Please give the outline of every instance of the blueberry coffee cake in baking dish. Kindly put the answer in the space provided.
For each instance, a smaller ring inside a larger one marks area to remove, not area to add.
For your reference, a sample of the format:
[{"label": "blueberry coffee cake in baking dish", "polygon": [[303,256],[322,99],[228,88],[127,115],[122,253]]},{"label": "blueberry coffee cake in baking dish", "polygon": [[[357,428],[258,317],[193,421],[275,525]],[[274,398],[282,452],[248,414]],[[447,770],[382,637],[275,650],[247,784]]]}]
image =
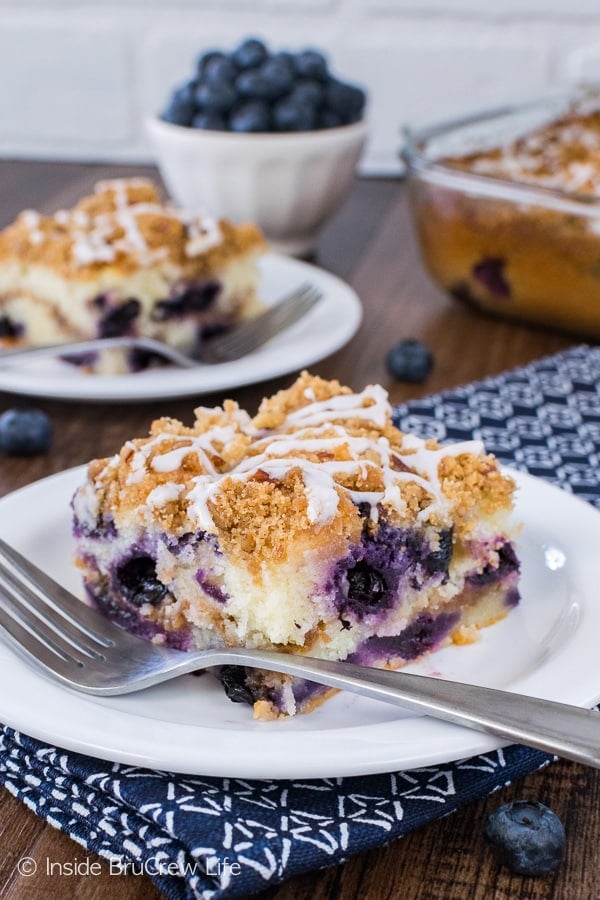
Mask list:
[{"label": "blueberry coffee cake in baking dish", "polygon": [[[28,209],[0,234],[0,346],[55,344],[87,339],[134,336],[152,337],[190,353],[202,339],[257,313],[258,256],[267,248],[259,229],[253,224],[239,225],[205,216],[194,216],[162,202],[156,187],[150,180],[136,178],[98,182],[93,194],[82,199],[72,209],[45,216]],[[69,359],[89,370],[106,374],[135,370],[148,362],[139,354],[105,350],[100,355]]]},{"label": "blueberry coffee cake in baking dish", "polygon": [[[518,602],[519,564],[513,543],[512,500],[515,485],[476,441],[445,446],[401,432],[393,425],[386,391],[378,385],[357,392],[304,372],[291,387],[263,401],[254,419],[230,400],[221,408],[198,408],[191,428],[167,417],[155,421],[147,438],[129,440],[114,457],[91,462],[85,482],[72,499],[78,560],[89,602],[122,627],[149,640],[185,650],[245,646],[397,669],[446,643],[471,643],[479,628],[503,618]],[[230,698],[251,703],[258,718],[271,718],[309,711],[332,693],[331,689],[289,676],[227,665],[216,672]]]}]

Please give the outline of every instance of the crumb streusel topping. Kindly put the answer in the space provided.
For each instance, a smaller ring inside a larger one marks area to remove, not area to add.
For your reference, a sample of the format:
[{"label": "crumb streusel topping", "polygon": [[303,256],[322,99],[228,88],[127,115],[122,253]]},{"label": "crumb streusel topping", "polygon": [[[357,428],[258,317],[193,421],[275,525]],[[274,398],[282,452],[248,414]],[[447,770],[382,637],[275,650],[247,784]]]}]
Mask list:
[{"label": "crumb streusel topping", "polygon": [[265,242],[258,228],[252,224],[240,225],[206,216],[192,215],[162,202],[158,190],[150,180],[140,178],[99,181],[93,194],[83,198],[70,210],[59,210],[53,215],[44,216],[32,210],[23,211],[13,223],[0,233],[0,261],[18,260],[47,266],[67,277],[85,280],[97,277],[98,271],[108,267],[119,273],[129,273],[141,268],[165,266],[180,272],[182,277],[197,277],[214,270],[234,256],[252,248],[265,249]]},{"label": "crumb streusel topping", "polygon": [[575,109],[559,119],[534,129],[506,145],[458,158],[446,160],[449,165],[475,173],[600,198],[600,110],[595,110],[580,112]]},{"label": "crumb streusel topping", "polygon": [[231,400],[218,409],[198,408],[192,428],[170,418],[154,421],[149,437],[128,441],[117,456],[90,463],[87,502],[93,497],[97,513],[106,506],[117,522],[142,515],[146,509],[167,530],[177,534],[200,530],[217,534],[226,551],[258,566],[260,560],[283,554],[291,536],[310,542],[325,535],[358,536],[365,520],[376,523],[382,513],[393,523],[442,527],[451,522],[466,538],[481,516],[510,509],[514,483],[500,473],[494,457],[484,454],[482,444],[474,440],[447,446],[400,432],[391,422],[391,409],[385,389],[370,385],[359,393],[304,372],[292,387],[264,401],[253,420]]}]

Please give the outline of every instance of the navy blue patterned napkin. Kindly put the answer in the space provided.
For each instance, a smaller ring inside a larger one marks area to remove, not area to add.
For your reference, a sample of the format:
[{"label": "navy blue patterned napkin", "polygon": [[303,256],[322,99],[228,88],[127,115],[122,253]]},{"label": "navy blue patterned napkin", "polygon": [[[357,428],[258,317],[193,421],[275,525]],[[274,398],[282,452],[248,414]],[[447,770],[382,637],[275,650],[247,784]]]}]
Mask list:
[{"label": "navy blue patterned napkin", "polygon": [[[106,762],[54,748],[6,727],[0,729],[0,782],[31,809],[84,846],[108,860],[112,873],[148,874],[168,898],[216,898],[248,895],[297,874],[342,862],[358,852],[378,847],[546,765],[552,757],[517,745],[466,760],[403,772],[336,779],[260,781],[177,775]],[[443,440],[482,439],[501,461],[556,483],[600,507],[600,349],[582,346],[506,374],[398,407],[395,418],[401,428]]]}]

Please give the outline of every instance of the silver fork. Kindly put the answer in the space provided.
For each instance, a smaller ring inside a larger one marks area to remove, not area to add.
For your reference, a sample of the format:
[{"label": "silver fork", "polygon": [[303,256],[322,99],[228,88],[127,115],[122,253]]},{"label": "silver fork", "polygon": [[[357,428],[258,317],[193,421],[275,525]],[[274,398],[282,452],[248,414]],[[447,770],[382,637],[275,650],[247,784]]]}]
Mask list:
[{"label": "silver fork", "polygon": [[238,649],[214,649],[188,653],[155,645],[127,633],[90,608],[0,539],[0,632],[25,659],[67,687],[90,694],[106,696],[133,692],[196,670],[230,664],[280,672],[403,707],[490,734],[511,742],[519,742],[600,769],[600,712],[503,691],[394,671],[376,669],[349,663],[260,650]]},{"label": "silver fork", "polygon": [[210,338],[202,342],[197,356],[190,356],[156,339],[143,337],[123,336],[111,338],[102,338],[47,345],[19,347],[7,350],[0,350],[0,367],[11,366],[20,359],[31,360],[56,356],[74,356],[110,349],[138,349],[158,355],[180,367],[193,368],[203,364],[215,364],[233,361],[247,355],[290,327],[306,315],[322,298],[321,291],[306,282],[255,318],[244,322],[221,335]]}]

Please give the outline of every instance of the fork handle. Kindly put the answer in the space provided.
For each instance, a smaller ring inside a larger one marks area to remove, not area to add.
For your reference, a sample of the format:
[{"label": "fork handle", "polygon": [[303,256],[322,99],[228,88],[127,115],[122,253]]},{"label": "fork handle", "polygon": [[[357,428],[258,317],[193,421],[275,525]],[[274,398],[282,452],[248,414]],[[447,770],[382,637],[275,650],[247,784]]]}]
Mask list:
[{"label": "fork handle", "polygon": [[100,338],[86,339],[57,343],[24,345],[0,349],[0,364],[13,360],[24,359],[41,359],[56,356],[74,354],[80,354],[101,349],[128,348],[132,343],[132,338],[126,336],[115,338]]},{"label": "fork handle", "polygon": [[500,690],[396,671],[376,669],[350,663],[302,657],[295,663],[292,656],[264,651],[228,650],[215,665],[232,664],[266,668],[300,677],[367,697],[380,700],[498,737],[510,742],[521,743],[584,764],[600,768],[600,713],[592,710]]},{"label": "fork handle", "polygon": [[194,368],[200,364],[184,354],[153,338],[125,336],[110,338],[95,338],[61,343],[57,344],[28,345],[5,349],[0,349],[0,368],[10,366],[20,359],[33,360],[71,355],[75,355],[114,349],[128,349],[135,348],[156,354],[184,368]]}]

